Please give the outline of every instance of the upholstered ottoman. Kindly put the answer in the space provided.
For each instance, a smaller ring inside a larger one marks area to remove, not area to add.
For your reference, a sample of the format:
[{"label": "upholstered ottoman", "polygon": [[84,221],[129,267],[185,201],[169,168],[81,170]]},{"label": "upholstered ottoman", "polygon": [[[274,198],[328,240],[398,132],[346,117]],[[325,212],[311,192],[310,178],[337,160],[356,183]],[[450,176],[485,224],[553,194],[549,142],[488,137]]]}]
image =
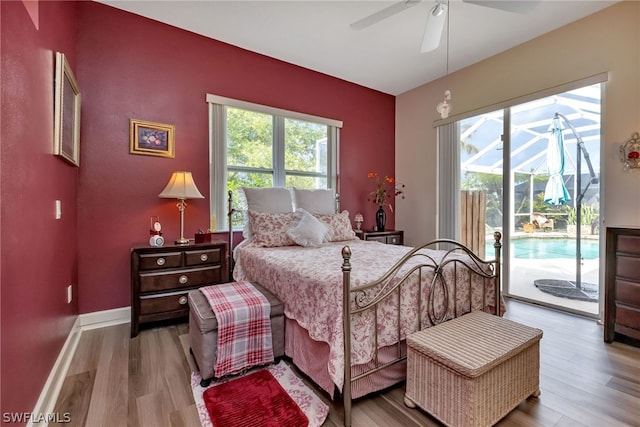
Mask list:
[{"label": "upholstered ottoman", "polygon": [[483,312],[473,312],[407,336],[407,374],[405,404],[410,407],[418,406],[448,426],[489,426],[494,424],[530,395],[539,396],[539,343],[543,331]]},{"label": "upholstered ottoman", "polygon": [[[218,325],[215,315],[206,298],[200,290],[194,290],[188,293],[188,302],[190,311],[189,318],[189,330],[191,350],[203,378],[202,385],[206,387],[214,376],[214,366],[216,361],[218,337],[217,331]],[[283,303],[272,294],[258,284],[252,285],[266,297],[271,307],[270,315],[274,358],[284,356],[285,340],[284,332],[285,328]]]}]

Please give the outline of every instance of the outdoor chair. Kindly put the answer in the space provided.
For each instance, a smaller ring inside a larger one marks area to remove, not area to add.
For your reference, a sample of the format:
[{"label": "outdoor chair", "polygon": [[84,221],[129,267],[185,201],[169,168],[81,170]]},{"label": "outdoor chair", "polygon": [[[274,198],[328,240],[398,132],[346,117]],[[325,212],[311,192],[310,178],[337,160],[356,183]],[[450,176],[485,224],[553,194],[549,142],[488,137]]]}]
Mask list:
[{"label": "outdoor chair", "polygon": [[535,227],[537,227],[544,231],[545,229],[549,229],[554,230],[554,220],[549,218],[547,218],[542,214],[533,214],[531,218],[531,222],[537,226]]}]

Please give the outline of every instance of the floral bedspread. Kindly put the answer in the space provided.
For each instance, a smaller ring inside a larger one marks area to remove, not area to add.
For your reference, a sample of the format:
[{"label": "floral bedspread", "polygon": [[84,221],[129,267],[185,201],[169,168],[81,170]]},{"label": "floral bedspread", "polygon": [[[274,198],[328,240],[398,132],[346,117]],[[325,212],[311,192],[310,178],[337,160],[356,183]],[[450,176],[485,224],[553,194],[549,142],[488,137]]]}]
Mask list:
[{"label": "floral bedspread", "polygon": [[[270,248],[257,247],[248,242],[237,249],[234,279],[259,283],[283,301],[286,315],[308,331],[312,339],[329,343],[330,355],[328,370],[335,384],[341,389],[343,384],[344,350],[342,311],[342,248],[347,245],[351,247],[351,287],[360,286],[378,279],[393,266],[395,262],[409,251],[408,247],[356,240],[342,242],[336,242],[317,247],[290,246]],[[428,294],[433,276],[431,271],[423,270],[422,278],[423,288],[422,296],[418,299],[418,276],[414,274],[409,285],[402,285],[400,299],[396,296],[386,300],[378,310],[378,347],[392,345],[398,341],[398,307],[401,307],[400,325],[401,339],[413,332],[431,325],[427,311]],[[465,286],[456,287],[454,278],[456,274],[468,277],[469,273],[465,268],[451,266],[442,272],[448,288],[447,296],[438,286],[433,294],[436,313],[443,313],[448,298],[447,318],[466,313],[471,305],[474,310],[483,308],[483,299],[489,306],[495,300],[493,290],[484,292],[485,280],[481,278],[474,279],[471,291]],[[370,310],[352,316],[352,365],[361,364],[373,360],[375,354],[374,325],[374,312]],[[421,251],[439,262],[444,252],[425,249]],[[403,267],[405,271],[419,262],[414,260]],[[352,294],[351,306],[355,307]],[[418,326],[419,310],[421,322]]]}]

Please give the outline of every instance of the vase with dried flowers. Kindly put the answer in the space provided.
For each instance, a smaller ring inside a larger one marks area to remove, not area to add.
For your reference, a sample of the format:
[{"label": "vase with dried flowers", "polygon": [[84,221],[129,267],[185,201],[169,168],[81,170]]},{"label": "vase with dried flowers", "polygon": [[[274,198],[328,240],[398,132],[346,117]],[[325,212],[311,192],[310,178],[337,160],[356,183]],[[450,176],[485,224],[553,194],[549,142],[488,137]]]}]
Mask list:
[{"label": "vase with dried flowers", "polygon": [[378,172],[368,172],[367,178],[374,180],[376,187],[376,189],[369,194],[369,200],[378,205],[378,210],[376,213],[376,227],[377,231],[385,231],[386,219],[386,213],[383,206],[388,206],[393,213],[393,207],[389,200],[391,197],[395,197],[404,194],[404,184],[398,184],[393,177],[387,176],[382,177]]}]

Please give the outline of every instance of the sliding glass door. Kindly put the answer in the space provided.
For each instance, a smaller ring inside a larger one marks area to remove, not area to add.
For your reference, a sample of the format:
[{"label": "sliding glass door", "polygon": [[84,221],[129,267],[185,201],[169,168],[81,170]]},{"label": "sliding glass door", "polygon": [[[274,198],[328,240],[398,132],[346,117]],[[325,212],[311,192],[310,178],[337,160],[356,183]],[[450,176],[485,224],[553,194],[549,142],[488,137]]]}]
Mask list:
[{"label": "sliding glass door", "polygon": [[[461,235],[463,241],[481,229],[485,236],[485,247],[477,251],[481,256],[483,251],[490,257],[492,253],[493,231],[502,231],[504,247],[503,254],[505,276],[504,291],[508,296],[591,316],[598,316],[599,307],[600,141],[600,83],[492,112],[460,120],[456,125],[459,134]],[[482,217],[472,212],[480,207],[484,211]]]}]

